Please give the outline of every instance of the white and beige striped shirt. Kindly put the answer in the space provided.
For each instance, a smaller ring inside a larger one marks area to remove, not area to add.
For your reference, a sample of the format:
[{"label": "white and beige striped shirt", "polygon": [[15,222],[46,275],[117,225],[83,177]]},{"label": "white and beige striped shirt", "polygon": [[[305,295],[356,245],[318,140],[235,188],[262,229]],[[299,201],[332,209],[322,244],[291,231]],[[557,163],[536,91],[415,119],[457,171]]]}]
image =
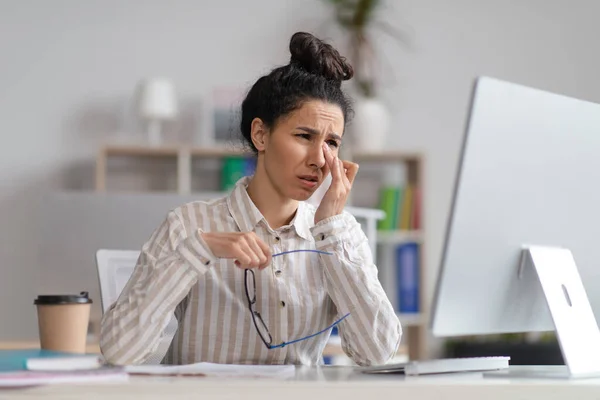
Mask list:
[{"label": "white and beige striped shirt", "polygon": [[329,337],[330,331],[280,348],[268,349],[262,341],[254,326],[246,297],[244,271],[234,265],[233,259],[216,259],[200,236],[201,232],[253,231],[271,247],[273,253],[302,249],[323,250],[334,254],[328,255],[311,252],[297,252],[273,258],[271,265],[262,270],[256,270],[256,306],[271,333],[274,344],[291,341],[320,331],[345,314],[350,313],[338,326],[344,352],[359,365],[382,364],[396,353],[402,334],[401,324],[380,284],[367,239],[356,219],[346,212],[314,224],[315,207],[301,201],[293,222],[273,231],[248,195],[246,189],[249,180],[247,176],[241,179],[228,196],[209,202],[191,202],[169,212],[167,217],[143,247],[133,274],[118,299],[103,316],[100,339],[101,351],[108,361],[117,364],[135,364],[143,362],[155,350],[172,315],[177,316],[178,328],[163,363],[184,364],[204,361],[235,364],[322,364],[322,353]]}]

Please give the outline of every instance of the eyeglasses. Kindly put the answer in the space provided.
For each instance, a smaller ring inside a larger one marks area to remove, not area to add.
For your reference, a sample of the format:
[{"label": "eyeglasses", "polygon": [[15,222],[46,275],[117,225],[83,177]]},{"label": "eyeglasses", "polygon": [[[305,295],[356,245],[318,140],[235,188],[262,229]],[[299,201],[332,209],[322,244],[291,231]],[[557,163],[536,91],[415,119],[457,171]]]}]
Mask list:
[{"label": "eyeglasses", "polygon": [[[313,334],[287,342],[283,342],[274,346],[272,336],[260,313],[255,309],[256,299],[256,289],[255,274],[252,269],[246,269],[244,273],[245,275],[245,290],[249,308],[252,316],[254,325],[262,341],[268,349],[282,348],[290,344],[309,339],[325,332],[338,324],[350,314],[348,313],[329,326]],[[299,252],[313,252],[323,254],[332,255],[332,253],[316,250],[293,250],[274,254],[271,257],[275,257],[290,253]]]}]

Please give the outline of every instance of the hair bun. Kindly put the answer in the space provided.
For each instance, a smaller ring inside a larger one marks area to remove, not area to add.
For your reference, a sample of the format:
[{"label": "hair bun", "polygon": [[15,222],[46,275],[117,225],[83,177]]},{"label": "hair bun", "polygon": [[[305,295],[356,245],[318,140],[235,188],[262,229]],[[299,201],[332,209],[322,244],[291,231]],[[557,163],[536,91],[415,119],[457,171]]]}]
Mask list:
[{"label": "hair bun", "polygon": [[352,66],[339,53],[335,48],[319,39],[310,33],[302,32],[297,32],[291,38],[289,47],[291,55],[290,64],[294,64],[299,66],[308,72],[314,74],[319,75],[331,80],[341,81],[351,79],[354,73]]}]

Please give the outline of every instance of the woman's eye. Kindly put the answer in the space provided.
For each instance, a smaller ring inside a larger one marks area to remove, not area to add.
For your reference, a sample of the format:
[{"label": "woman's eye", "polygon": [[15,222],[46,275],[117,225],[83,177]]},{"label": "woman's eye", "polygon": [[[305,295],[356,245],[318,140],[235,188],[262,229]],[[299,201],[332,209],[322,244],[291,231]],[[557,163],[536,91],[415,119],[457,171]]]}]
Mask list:
[{"label": "woman's eye", "polygon": [[304,139],[310,140],[310,135],[308,134],[298,134],[295,136],[300,137]]},{"label": "woman's eye", "polygon": [[328,145],[335,148],[339,147],[339,146],[338,142],[334,140],[331,140],[327,142]]}]

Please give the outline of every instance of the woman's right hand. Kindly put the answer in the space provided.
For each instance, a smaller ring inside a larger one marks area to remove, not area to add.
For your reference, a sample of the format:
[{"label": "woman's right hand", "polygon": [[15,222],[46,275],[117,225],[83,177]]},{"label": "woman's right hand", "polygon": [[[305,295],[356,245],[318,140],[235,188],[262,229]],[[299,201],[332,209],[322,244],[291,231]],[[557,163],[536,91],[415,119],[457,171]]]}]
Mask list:
[{"label": "woman's right hand", "polygon": [[235,259],[236,266],[246,269],[251,268],[257,268],[262,269],[268,266],[271,262],[271,251],[264,241],[257,236],[254,232],[204,232],[201,235],[211,251],[217,258],[224,258]]}]

